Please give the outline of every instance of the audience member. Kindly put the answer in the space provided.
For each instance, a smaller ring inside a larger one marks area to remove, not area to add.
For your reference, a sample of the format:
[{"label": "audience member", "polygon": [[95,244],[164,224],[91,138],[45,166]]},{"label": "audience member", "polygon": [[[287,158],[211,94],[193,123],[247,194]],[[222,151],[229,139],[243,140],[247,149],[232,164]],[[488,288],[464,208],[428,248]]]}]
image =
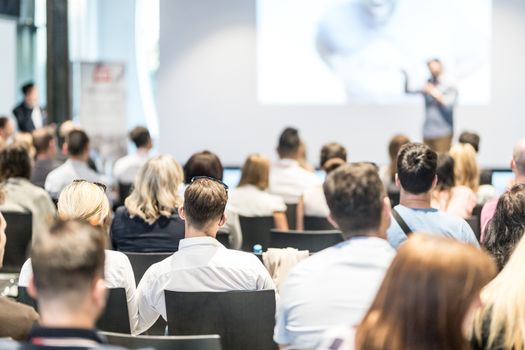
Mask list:
[{"label": "audience member", "polygon": [[183,198],[186,186],[188,186],[193,178],[199,176],[207,176],[222,181],[224,169],[219,157],[215,154],[207,150],[202,151],[194,154],[188,159],[183,168],[184,176],[184,185],[180,187],[179,193]]},{"label": "audience member", "polygon": [[22,132],[31,132],[35,129],[43,127],[46,123],[46,118],[45,111],[39,107],[39,102],[38,89],[34,83],[30,82],[21,87],[24,99],[18,106],[14,108],[13,112],[18,124],[18,130]]},{"label": "audience member", "polygon": [[78,179],[82,179],[93,182],[107,183],[106,179],[97,173],[88,166],[87,162],[89,158],[89,137],[83,130],[72,130],[67,137],[67,144],[68,160],[63,164],[52,171],[48,175],[45,182],[45,189],[50,193],[53,198],[57,198],[63,188],[73,181]]},{"label": "audience member", "polygon": [[408,143],[401,148],[398,155],[397,166],[398,170],[396,183],[400,189],[400,204],[394,208],[392,213],[394,218],[388,230],[388,239],[391,245],[397,249],[407,238],[413,232],[425,232],[454,238],[479,247],[479,244],[471,228],[465,220],[456,216],[431,207],[432,193],[437,183],[436,171],[437,167],[437,153],[424,144],[416,143]]},{"label": "audience member", "polygon": [[[83,220],[101,229],[104,233],[107,233],[110,222],[110,206],[103,185],[96,184],[83,180],[76,180],[65,188],[61,193],[58,202],[58,217],[63,220]],[[133,334],[136,334],[137,320],[136,289],[134,276],[132,268],[128,258],[123,253],[105,249],[105,282],[107,288],[124,288],[126,293],[130,323],[130,327]],[[26,287],[30,284],[30,280],[32,273],[31,258],[24,263],[19,278],[19,285]],[[75,246],[69,247],[75,254],[79,253]],[[106,234],[103,236],[107,238]]]},{"label": "audience member", "polygon": [[34,148],[35,146],[36,154],[31,180],[34,185],[44,188],[46,178],[49,173],[62,164],[56,159],[57,151],[57,147],[53,130],[48,128],[35,129],[32,134]]},{"label": "audience member", "polygon": [[399,192],[399,190],[395,183],[395,176],[397,172],[397,156],[400,149],[404,144],[410,143],[410,139],[404,135],[394,135],[390,141],[388,147],[388,151],[390,162],[389,164],[381,168],[380,173],[385,189],[389,192]]},{"label": "audience member", "polygon": [[341,166],[329,174],[324,184],[324,191],[330,211],[329,220],[341,230],[346,241],[317,253],[299,263],[291,270],[281,290],[281,300],[277,313],[274,340],[283,347],[295,349],[309,349],[317,346],[323,333],[328,329],[343,324],[357,325],[370,305],[375,295],[395,252],[386,240],[386,230],[390,223],[390,203],[386,195],[376,168],[368,164],[354,164]]},{"label": "audience member", "polygon": [[[304,230],[304,216],[323,217],[328,217],[329,213],[329,210],[323,190],[322,184],[321,184],[307,188],[303,193],[297,207],[297,230]],[[330,143],[322,146],[320,157],[320,167],[327,174],[336,169],[341,165],[345,164],[347,160],[347,152],[343,145],[336,143]]]},{"label": "audience member", "polygon": [[[33,308],[27,306],[13,301],[6,297],[0,296],[0,338],[9,337],[18,340],[25,340],[32,326],[38,319],[38,315]],[[2,266],[5,249],[6,241],[5,228],[6,230],[6,221],[0,212],[0,269]]]},{"label": "audience member", "polygon": [[456,184],[459,186],[465,186],[471,189],[476,194],[479,188],[480,171],[477,162],[477,155],[473,147],[469,144],[455,144],[450,150],[449,154],[454,160],[454,173]]},{"label": "audience member", "polygon": [[148,160],[140,170],[136,179],[132,193],[125,199],[125,205],[118,208],[114,216],[111,228],[111,240],[115,250],[130,252],[174,252],[178,250],[179,242],[184,236],[184,223],[178,214],[178,208],[182,205],[182,200],[178,194],[178,189],[183,180],[183,172],[181,167],[170,155],[159,155]]},{"label": "audience member", "polygon": [[281,196],[287,204],[297,204],[304,191],[308,188],[318,185],[320,181],[313,172],[306,170],[300,166],[299,161],[301,154],[301,146],[302,142],[300,138],[298,130],[294,128],[286,128],[280,136],[277,151],[280,159],[271,166],[270,177],[269,192],[273,194]]},{"label": "audience member", "polygon": [[482,290],[481,297],[482,309],[477,312],[473,321],[472,350],[478,350],[525,349],[525,310],[523,296],[525,286],[525,239],[521,238],[508,262],[495,279]]},{"label": "audience member", "polygon": [[96,322],[105,306],[107,294],[104,284],[104,272],[105,256],[104,251],[105,235],[100,229],[83,222],[73,221],[55,223],[48,233],[43,233],[35,243],[31,252],[34,275],[29,282],[28,293],[37,300],[41,317],[39,326],[32,329],[25,345],[19,345],[11,341],[0,342],[1,349],[116,349],[120,348],[104,345],[104,338],[94,331]]},{"label": "audience member", "polygon": [[[513,181],[509,185],[510,188],[515,184],[525,184],[525,139],[521,139],[514,147],[512,159],[510,164],[514,177]],[[488,223],[494,215],[498,201],[498,198],[494,198],[486,203],[483,207],[481,214],[481,242],[483,243],[485,240],[484,233],[486,229]]]},{"label": "audience member", "polygon": [[525,232],[525,185],[521,184],[513,187],[508,191],[502,195],[498,202],[494,216],[488,223],[484,236],[485,237],[484,246],[494,257],[500,270],[504,267],[511,255],[515,247],[521,239]]},{"label": "audience member", "polygon": [[479,153],[480,137],[477,133],[473,132],[465,131],[460,134],[458,142],[459,141],[460,144],[469,144],[472,146],[476,153]]},{"label": "audience member", "polygon": [[29,181],[31,174],[31,160],[27,151],[23,146],[14,143],[0,150],[0,179],[3,184],[3,189],[5,193],[5,200],[0,206],[0,211],[21,212],[28,212],[32,214],[32,233],[34,239],[39,233],[46,230],[52,222],[56,213],[56,208],[49,195],[45,190],[34,185]]},{"label": "audience member", "polygon": [[17,132],[13,137],[13,143],[23,146],[27,151],[31,159],[35,159],[36,152],[35,148],[33,144],[33,139],[31,133],[27,132]]},{"label": "audience member", "polygon": [[228,202],[226,212],[228,217],[227,226],[231,236],[230,242],[233,248],[240,248],[242,241],[242,237],[251,233],[249,232],[241,232],[239,220],[238,216],[254,217],[269,216],[273,216],[274,220],[274,227],[281,230],[288,230],[288,224],[286,214],[286,205],[281,197],[273,195],[268,193],[270,165],[269,160],[265,157],[259,154],[253,154],[248,156],[243,166],[239,186],[229,194]]},{"label": "audience member", "polygon": [[472,320],[476,311],[480,306],[479,297],[481,289],[495,276],[495,267],[488,255],[470,246],[441,237],[415,234],[399,250],[390,267],[371,307],[354,334],[354,329],[335,330],[327,334],[325,343],[319,349],[342,350],[356,349],[361,350],[439,349],[456,350],[470,349],[468,341]]},{"label": "audience member", "polygon": [[5,116],[1,116],[0,119],[0,148],[8,145],[9,144],[14,133],[14,128],[13,124],[9,118]]},{"label": "audience member", "polygon": [[138,126],[129,132],[129,137],[136,147],[136,153],[130,154],[116,161],[113,170],[113,174],[114,178],[118,183],[129,184],[133,183],[142,166],[144,165],[149,158],[149,153],[153,146],[152,140],[148,129],[144,127]]},{"label": "audience member", "polygon": [[145,273],[137,288],[139,315],[139,333],[147,330],[157,319],[160,315],[167,320],[164,296],[164,290],[183,291],[218,291],[276,289],[269,274],[257,257],[253,254],[226,249],[215,238],[217,231],[226,221],[224,213],[228,195],[226,188],[219,180],[201,177],[193,179],[185,191],[184,206],[179,209],[179,215],[185,222],[185,238],[179,242],[179,250],[171,256],[159,263],[152,265]]},{"label": "audience member", "polygon": [[476,195],[471,189],[465,186],[459,186],[455,184],[454,165],[454,160],[448,153],[442,153],[438,155],[437,168],[437,185],[432,194],[432,207],[466,219],[471,217],[473,210],[476,205]]}]

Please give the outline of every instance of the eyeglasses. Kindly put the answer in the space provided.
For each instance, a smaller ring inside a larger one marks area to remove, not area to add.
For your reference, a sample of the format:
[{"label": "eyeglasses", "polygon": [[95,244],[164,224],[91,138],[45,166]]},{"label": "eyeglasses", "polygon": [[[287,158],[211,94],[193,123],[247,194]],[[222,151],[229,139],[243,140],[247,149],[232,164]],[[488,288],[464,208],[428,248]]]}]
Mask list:
[{"label": "eyeglasses", "polygon": [[229,188],[225,183],[218,179],[212,177],[206,176],[196,176],[191,179],[190,184],[197,180],[203,179],[207,179],[218,183],[222,185],[227,192]]},{"label": "eyeglasses", "polygon": [[85,182],[93,184],[97,186],[103,190],[105,193],[107,189],[107,186],[105,184],[98,182],[91,182],[84,179],[77,179],[72,181],[74,182],[72,183],[81,183]]}]

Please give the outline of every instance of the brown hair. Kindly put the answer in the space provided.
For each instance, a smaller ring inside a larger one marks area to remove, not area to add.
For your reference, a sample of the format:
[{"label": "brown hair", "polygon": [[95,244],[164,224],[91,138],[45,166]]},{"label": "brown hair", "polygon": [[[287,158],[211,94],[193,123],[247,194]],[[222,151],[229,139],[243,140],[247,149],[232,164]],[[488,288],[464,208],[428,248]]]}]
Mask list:
[{"label": "brown hair", "polygon": [[186,219],[190,225],[198,229],[205,227],[211,221],[220,218],[224,213],[228,197],[226,188],[217,180],[209,178],[198,178],[191,182],[187,188],[184,195],[184,208]]},{"label": "brown hair", "polygon": [[410,139],[404,135],[396,135],[390,140],[389,144],[388,149],[390,160],[389,170],[389,174],[391,182],[395,182],[395,175],[397,172],[397,158],[399,151],[403,145],[410,143]]},{"label": "brown hair", "polygon": [[329,173],[323,186],[325,195],[330,212],[333,218],[345,236],[355,236],[368,231],[376,229],[380,226],[381,215],[385,193],[382,183],[375,166],[365,163],[356,163],[354,164],[346,164]]},{"label": "brown hair", "polygon": [[477,162],[477,154],[471,144],[457,144],[452,147],[449,153],[454,160],[455,164],[454,170],[455,174],[456,185],[462,185],[470,188],[472,191],[477,192],[479,188],[480,171]]},{"label": "brown hair", "polygon": [[199,152],[192,155],[185,164],[183,169],[184,173],[184,182],[189,185],[193,177],[200,176],[208,176],[219,180],[223,180],[223,166],[221,162],[219,157],[215,154],[209,151],[205,150],[206,151]]},{"label": "brown hair", "polygon": [[327,174],[334,170],[347,161],[347,152],[344,146],[340,144],[336,143],[330,143],[323,146],[321,150],[320,159],[320,165]]},{"label": "brown hair", "polygon": [[54,134],[52,130],[48,128],[42,128],[32,131],[33,143],[37,155],[48,151],[50,146],[51,141],[54,140]]},{"label": "brown hair", "polygon": [[442,349],[455,350],[470,349],[469,345],[463,333],[465,318],[472,304],[479,295],[480,291],[495,275],[496,271],[494,263],[488,255],[472,246],[443,237],[419,234],[414,234],[402,245],[388,270],[377,295],[356,333],[356,350],[369,350]]},{"label": "brown hair", "polygon": [[46,300],[53,299],[72,305],[78,304],[78,296],[89,290],[91,284],[95,278],[104,276],[105,244],[105,235],[101,229],[82,221],[71,220],[67,221],[58,221],[50,228],[48,233],[41,234],[32,246],[31,261],[35,284],[39,296]]},{"label": "brown hair", "polygon": [[27,179],[31,178],[31,159],[27,148],[23,145],[14,143],[0,150],[0,177],[2,181],[4,181],[10,178],[19,177]]},{"label": "brown hair", "polygon": [[239,184],[239,187],[247,185],[253,185],[263,191],[267,189],[269,185],[269,178],[270,164],[267,158],[260,154],[250,154],[247,158],[242,168],[241,177]]}]

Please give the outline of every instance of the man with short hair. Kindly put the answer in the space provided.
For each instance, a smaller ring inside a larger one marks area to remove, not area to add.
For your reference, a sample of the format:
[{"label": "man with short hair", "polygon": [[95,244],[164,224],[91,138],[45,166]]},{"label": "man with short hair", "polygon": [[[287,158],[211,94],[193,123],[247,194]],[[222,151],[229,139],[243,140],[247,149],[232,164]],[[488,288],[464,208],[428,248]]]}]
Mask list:
[{"label": "man with short hair", "polygon": [[25,99],[12,111],[18,123],[18,130],[22,132],[31,132],[36,129],[43,127],[46,123],[46,116],[44,110],[40,109],[39,103],[38,90],[36,86],[33,82],[29,82],[22,87],[22,92]]},{"label": "man with short hair", "polygon": [[31,182],[35,185],[44,188],[46,178],[51,171],[62,164],[56,160],[57,150],[54,133],[52,129],[47,128],[35,129],[32,134],[33,142],[36,152],[36,157],[31,176]]},{"label": "man with short hair", "polygon": [[92,182],[97,182],[105,184],[109,183],[105,178],[94,171],[88,166],[87,162],[89,158],[89,136],[82,130],[72,130],[67,136],[66,142],[67,144],[68,159],[66,162],[49,173],[45,182],[45,188],[54,199],[58,197],[63,188],[75,180],[80,179]]},{"label": "man with short hair", "polygon": [[217,231],[226,223],[226,217],[224,213],[227,200],[227,187],[218,180],[206,177],[195,177],[184,193],[184,205],[179,208],[179,215],[185,222],[185,238],[180,241],[178,251],[161,262],[153,265],[146,271],[137,288],[137,295],[139,314],[139,333],[147,330],[157,319],[160,315],[167,320],[164,296],[164,290],[179,291],[222,291],[276,289],[268,272],[256,256],[249,253],[227,249],[216,240]]},{"label": "man with short hair", "polygon": [[148,129],[144,127],[138,126],[129,132],[129,137],[136,147],[136,153],[125,156],[116,161],[113,170],[113,176],[118,183],[127,184],[132,184],[134,181],[137,174],[140,169],[149,158],[149,153],[153,146],[152,140]]},{"label": "man with short hair", "polygon": [[274,341],[284,347],[295,349],[308,349],[315,348],[326,330],[339,325],[357,326],[371,304],[395,252],[386,240],[386,231],[390,223],[390,201],[386,195],[376,167],[370,164],[344,164],[329,174],[324,184],[324,192],[330,212],[329,217],[330,222],[341,230],[345,241],[315,254],[309,258],[302,261],[291,270],[280,292],[281,301],[277,311]]},{"label": "man with short hair", "polygon": [[432,193],[437,183],[437,153],[428,146],[420,143],[410,143],[403,146],[398,153],[397,166],[396,184],[400,189],[400,204],[393,209],[393,219],[388,232],[388,239],[392,246],[397,249],[408,237],[413,232],[424,232],[453,238],[479,247],[479,244],[471,228],[464,219],[431,207],[431,201]]},{"label": "man with short hair", "polygon": [[301,167],[299,161],[301,154],[302,143],[297,129],[289,127],[284,130],[280,136],[277,151],[280,159],[272,165],[270,173],[269,190],[270,193],[281,196],[287,204],[297,204],[305,189],[319,185],[321,181],[315,174]]},{"label": "man with short hair", "polygon": [[[510,163],[511,169],[514,174],[514,179],[511,185],[525,184],[525,139],[521,139],[514,147],[513,152],[512,159]],[[480,240],[483,244],[484,240],[484,233],[489,221],[493,218],[499,198],[499,197],[488,201],[483,207],[481,213],[480,219],[481,223],[481,236]]]}]

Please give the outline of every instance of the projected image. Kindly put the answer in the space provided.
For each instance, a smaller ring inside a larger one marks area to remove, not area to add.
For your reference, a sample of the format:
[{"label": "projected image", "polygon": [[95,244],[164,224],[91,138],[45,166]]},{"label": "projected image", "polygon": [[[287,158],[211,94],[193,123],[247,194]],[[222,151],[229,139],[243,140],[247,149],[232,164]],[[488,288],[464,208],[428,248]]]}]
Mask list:
[{"label": "projected image", "polygon": [[340,105],[348,103],[374,103],[385,104],[409,102],[415,100],[405,94],[405,79],[403,71],[408,74],[411,90],[426,85],[429,74],[426,63],[430,58],[437,58],[443,63],[444,71],[443,79],[458,89],[460,104],[486,104],[490,102],[490,50],[491,28],[491,0],[257,0],[257,87],[259,102],[263,104],[307,105]]}]

